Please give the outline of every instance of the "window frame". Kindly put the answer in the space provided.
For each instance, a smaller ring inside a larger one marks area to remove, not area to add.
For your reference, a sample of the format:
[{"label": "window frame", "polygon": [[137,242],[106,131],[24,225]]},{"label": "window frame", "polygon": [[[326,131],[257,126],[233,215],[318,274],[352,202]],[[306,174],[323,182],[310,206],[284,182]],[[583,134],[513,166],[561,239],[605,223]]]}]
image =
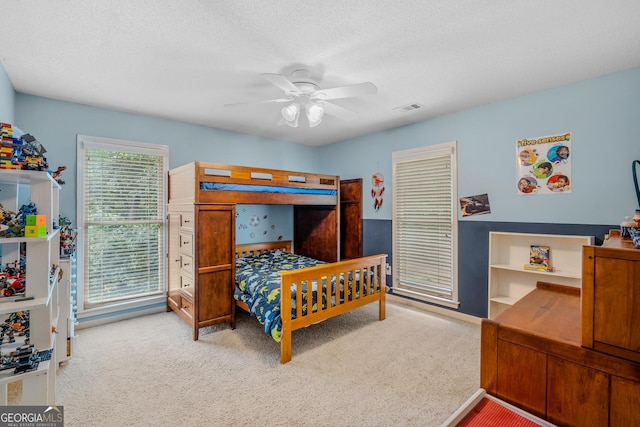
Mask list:
[{"label": "window frame", "polygon": [[[393,277],[392,289],[394,293],[442,306],[459,309],[458,286],[458,246],[457,179],[457,141],[452,141],[433,145],[394,152],[392,154],[393,186],[393,195],[392,238],[394,272]],[[436,292],[418,291],[407,285],[403,286],[401,282],[401,263],[399,259],[401,252],[398,248],[399,240],[397,228],[399,224],[397,209],[399,205],[397,186],[396,165],[400,163],[406,162],[440,158],[450,155],[451,173],[451,198],[450,202],[451,234],[451,298],[440,295]]]},{"label": "window frame", "polygon": [[[167,283],[166,279],[167,233],[167,204],[168,196],[167,185],[169,161],[169,148],[165,145],[154,144],[84,135],[77,135],[77,209],[76,213],[78,232],[76,253],[77,259],[77,275],[78,279],[77,294],[77,315],[79,320],[114,315],[118,313],[132,310],[136,311],[153,305],[166,304],[166,295]],[[163,246],[161,257],[161,271],[162,289],[160,295],[146,296],[94,307],[86,308],[85,303],[85,235],[86,223],[84,215],[85,193],[85,152],[87,148],[103,149],[126,152],[156,155],[164,157],[162,176],[162,213],[161,238]]]}]

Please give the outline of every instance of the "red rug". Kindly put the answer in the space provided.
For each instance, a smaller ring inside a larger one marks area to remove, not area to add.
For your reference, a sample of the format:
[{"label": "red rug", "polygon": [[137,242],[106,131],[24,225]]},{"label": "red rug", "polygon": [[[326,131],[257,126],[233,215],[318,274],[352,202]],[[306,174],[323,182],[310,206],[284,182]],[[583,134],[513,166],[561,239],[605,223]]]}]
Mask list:
[{"label": "red rug", "polygon": [[536,423],[487,398],[483,398],[474,408],[457,426],[460,427],[496,427],[500,426],[519,427],[534,427],[540,425]]}]

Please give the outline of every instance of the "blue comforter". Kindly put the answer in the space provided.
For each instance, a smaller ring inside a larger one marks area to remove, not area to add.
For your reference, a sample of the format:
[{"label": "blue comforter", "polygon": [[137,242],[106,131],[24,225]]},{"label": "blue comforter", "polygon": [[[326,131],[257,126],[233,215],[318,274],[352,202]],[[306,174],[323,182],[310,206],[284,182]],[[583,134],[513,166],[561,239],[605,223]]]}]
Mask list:
[{"label": "blue comforter", "polygon": [[[251,314],[255,316],[264,327],[266,334],[271,336],[276,342],[280,342],[282,329],[280,307],[280,296],[281,278],[279,272],[295,270],[325,264],[325,262],[303,256],[285,252],[276,251],[271,253],[267,253],[254,257],[237,258],[236,263],[236,285],[234,298],[247,304]],[[317,293],[314,286],[312,304],[316,304],[316,297]],[[306,287],[302,287],[303,303],[306,298]],[[306,303],[303,307],[303,314],[306,313]],[[292,298],[297,298],[292,289]],[[291,313],[294,318],[295,313]]]}]

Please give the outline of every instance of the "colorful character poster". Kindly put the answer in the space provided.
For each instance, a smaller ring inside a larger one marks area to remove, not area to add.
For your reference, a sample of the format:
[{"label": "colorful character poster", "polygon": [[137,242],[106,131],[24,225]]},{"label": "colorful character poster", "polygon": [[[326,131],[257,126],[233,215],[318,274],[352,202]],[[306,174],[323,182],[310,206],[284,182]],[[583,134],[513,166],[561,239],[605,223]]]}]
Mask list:
[{"label": "colorful character poster", "polygon": [[571,192],[571,132],[562,134],[528,139],[517,140],[516,148],[517,173],[516,188],[517,194],[522,195],[545,194],[559,194]]}]

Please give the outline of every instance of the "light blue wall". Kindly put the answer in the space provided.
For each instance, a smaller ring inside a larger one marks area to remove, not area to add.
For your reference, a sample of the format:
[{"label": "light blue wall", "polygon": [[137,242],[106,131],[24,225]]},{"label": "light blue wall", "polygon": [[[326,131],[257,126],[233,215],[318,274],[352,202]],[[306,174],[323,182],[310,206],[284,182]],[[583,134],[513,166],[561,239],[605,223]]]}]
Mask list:
[{"label": "light blue wall", "polygon": [[319,172],[314,148],[291,143],[193,125],[180,122],[115,111],[17,93],[15,115],[19,129],[35,136],[47,150],[46,156],[50,169],[55,170],[59,166],[68,166],[61,177],[65,182],[60,198],[60,212],[76,223],[76,175],[77,171],[76,138],[78,134],[166,145],[170,148],[170,169],[196,160],[203,161],[298,171]]},{"label": "light blue wall", "polygon": [[280,241],[293,240],[293,206],[289,205],[246,205],[240,204],[236,206],[236,242],[240,244],[271,241]]},{"label": "light blue wall", "polygon": [[[640,67],[630,70],[445,116],[435,119],[319,148],[321,163],[329,166],[322,172],[340,175],[342,179],[363,177],[365,186],[364,215],[366,219],[392,219],[391,196],[391,152],[456,140],[458,148],[458,197],[488,193],[492,214],[464,218],[465,221],[488,221],[587,224],[618,224],[624,216],[633,214],[638,205],[632,181],[631,161],[640,157]],[[514,184],[516,169],[516,140],[572,132],[572,192],[568,194],[517,196]],[[385,179],[385,201],[380,211],[375,211],[370,197],[371,177],[374,172],[382,172]]]},{"label": "light blue wall", "polygon": [[14,120],[15,98],[16,94],[13,86],[2,64],[0,62],[0,122],[9,123],[14,124]]},{"label": "light blue wall", "polygon": [[[69,168],[63,175],[68,190],[61,193],[61,212],[75,220],[75,193],[76,135],[81,134],[161,144],[170,146],[170,168],[196,160],[335,174],[344,179],[363,177],[365,185],[364,218],[369,219],[391,219],[391,152],[456,140],[458,144],[458,197],[488,193],[491,205],[491,214],[464,218],[469,221],[536,222],[586,224],[617,224],[625,216],[633,213],[637,205],[631,177],[631,160],[640,158],[640,67],[627,71],[457,113],[424,122],[317,148],[154,118],[15,93],[4,71],[0,72],[1,120],[11,120],[24,131],[35,135],[48,150],[47,157],[51,169],[63,164]],[[515,142],[520,139],[572,132],[572,193],[526,197],[517,195],[513,183],[516,172]],[[372,174],[380,171],[385,179],[384,204],[379,211],[374,210],[370,195]],[[10,98],[15,98],[15,111],[11,107]]]}]

